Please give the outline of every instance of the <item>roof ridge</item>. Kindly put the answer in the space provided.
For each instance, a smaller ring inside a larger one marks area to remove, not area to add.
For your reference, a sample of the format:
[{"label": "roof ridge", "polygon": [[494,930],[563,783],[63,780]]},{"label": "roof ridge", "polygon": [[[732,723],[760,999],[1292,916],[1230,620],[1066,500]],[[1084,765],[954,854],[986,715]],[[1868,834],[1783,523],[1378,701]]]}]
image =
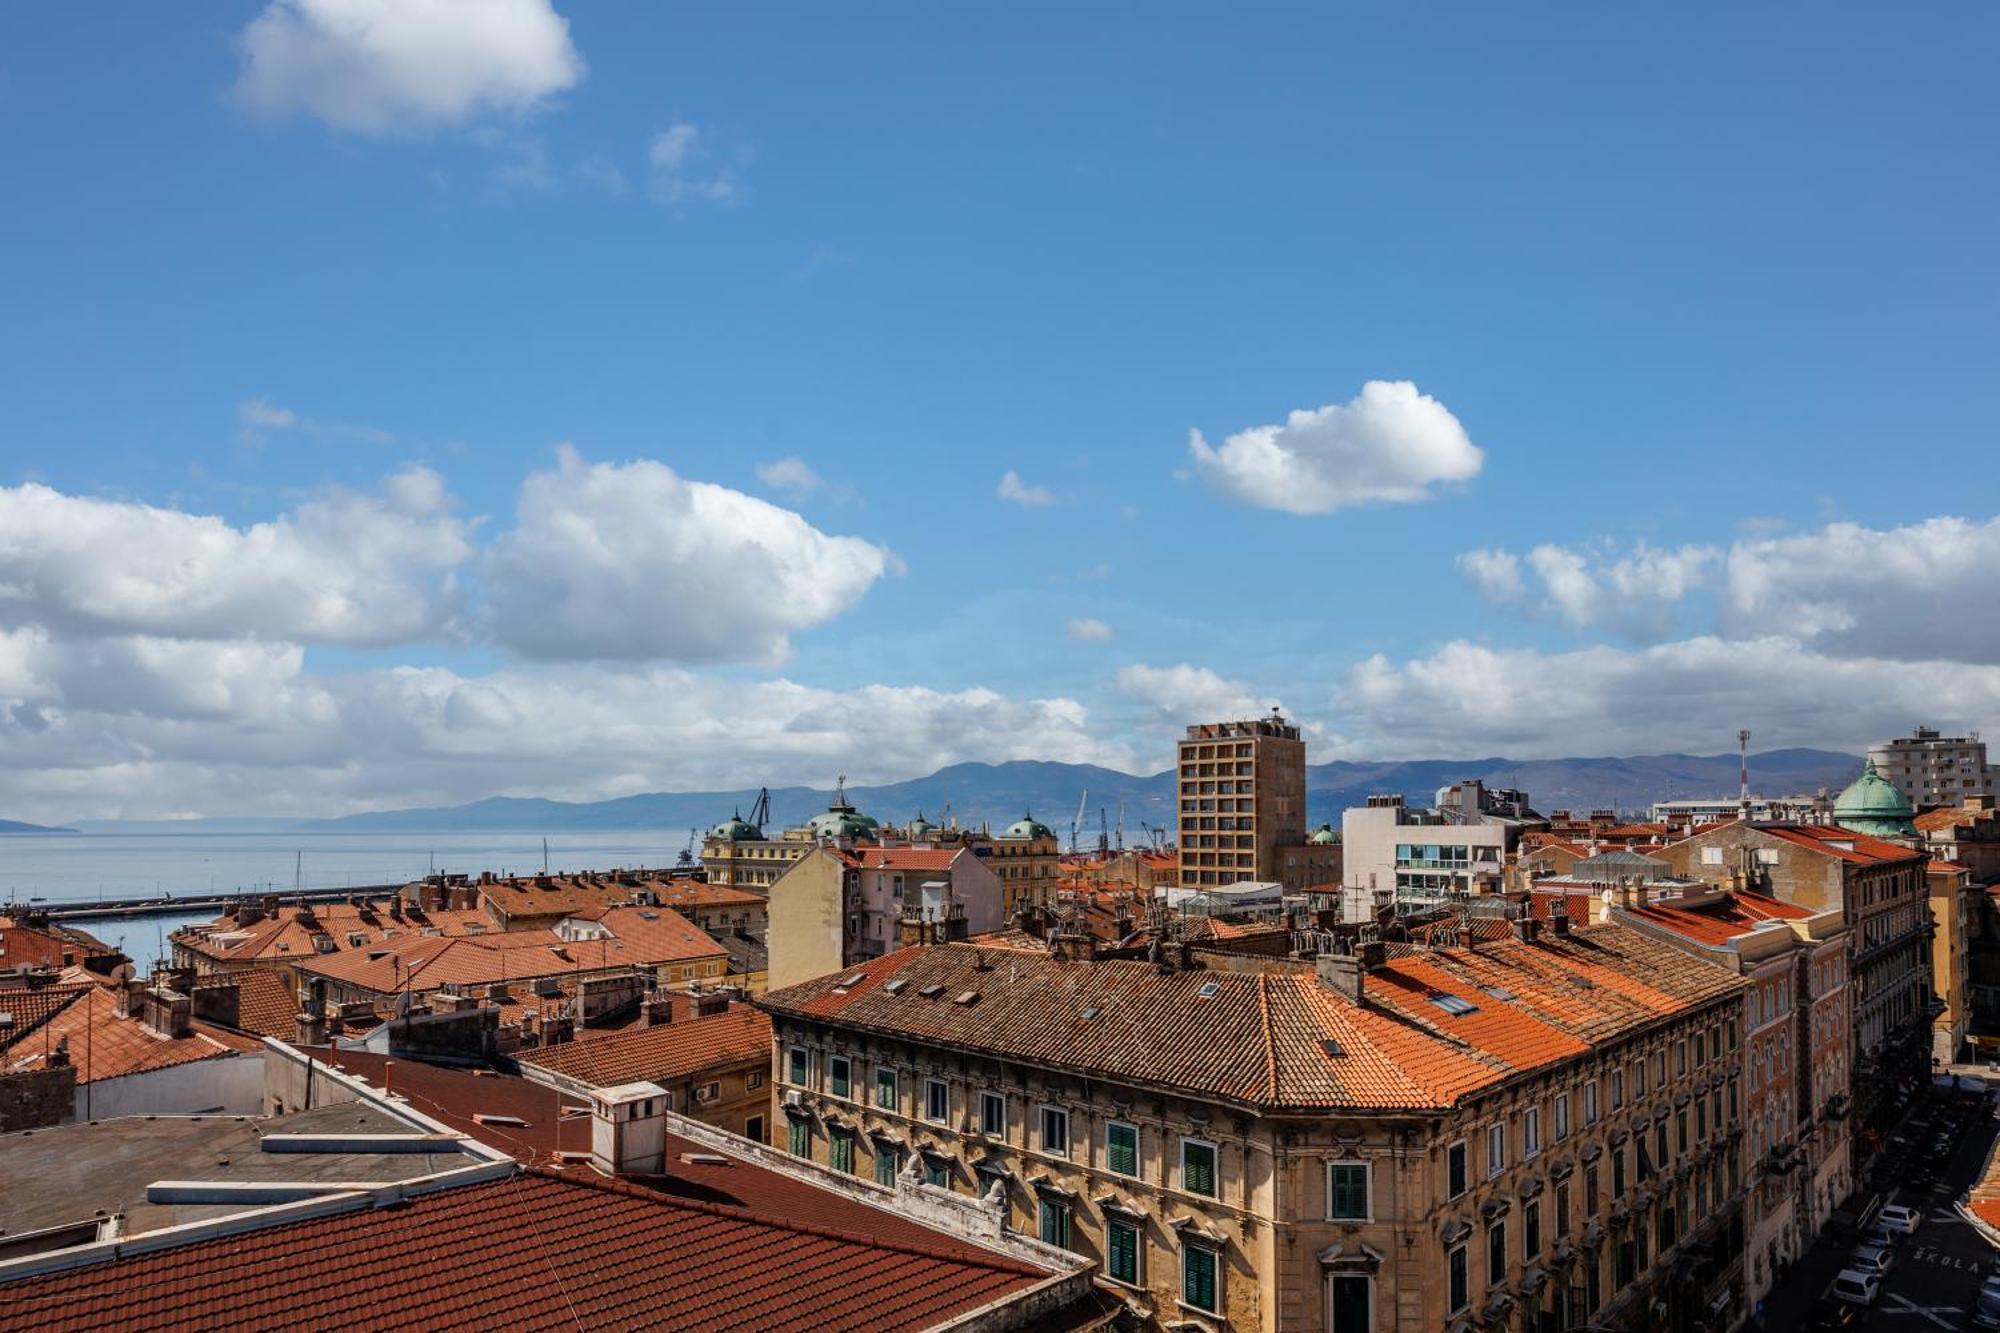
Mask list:
[{"label": "roof ridge", "polygon": [[[620,1195],[655,1204],[724,1218],[747,1221],[770,1228],[929,1259],[944,1259],[1027,1277],[1046,1277],[1050,1271],[986,1251],[971,1241],[958,1241],[974,1253],[966,1258],[903,1243],[763,1213],[746,1208],[693,1199],[594,1174],[586,1175],[564,1168],[524,1165],[522,1175],[541,1177],[551,1181]],[[663,1173],[660,1179],[674,1179]]]}]

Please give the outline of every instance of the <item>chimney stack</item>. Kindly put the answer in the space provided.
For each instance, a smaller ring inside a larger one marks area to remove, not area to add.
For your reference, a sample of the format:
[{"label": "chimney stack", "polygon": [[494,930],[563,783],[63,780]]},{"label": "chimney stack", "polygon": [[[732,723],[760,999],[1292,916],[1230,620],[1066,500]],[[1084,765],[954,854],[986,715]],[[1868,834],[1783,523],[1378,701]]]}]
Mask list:
[{"label": "chimney stack", "polygon": [[592,1165],[605,1175],[658,1175],[664,1170],[667,1090],[655,1083],[636,1082],[596,1090],[592,1095]]}]

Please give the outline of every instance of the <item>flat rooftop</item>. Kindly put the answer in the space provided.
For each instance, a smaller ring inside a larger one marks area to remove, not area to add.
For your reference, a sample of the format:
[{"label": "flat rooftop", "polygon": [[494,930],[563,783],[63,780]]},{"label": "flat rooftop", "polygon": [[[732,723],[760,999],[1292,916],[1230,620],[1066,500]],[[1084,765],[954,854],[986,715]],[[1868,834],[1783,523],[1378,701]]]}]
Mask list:
[{"label": "flat rooftop", "polygon": [[0,1135],[0,1237],[123,1212],[126,1232],[139,1232],[241,1212],[256,1204],[155,1204],[147,1201],[147,1186],[164,1179],[216,1182],[380,1182],[410,1179],[473,1164],[475,1159],[457,1151],[431,1153],[263,1152],[259,1145],[265,1134],[407,1134],[417,1132],[411,1125],[358,1102],[275,1116],[134,1116]]}]

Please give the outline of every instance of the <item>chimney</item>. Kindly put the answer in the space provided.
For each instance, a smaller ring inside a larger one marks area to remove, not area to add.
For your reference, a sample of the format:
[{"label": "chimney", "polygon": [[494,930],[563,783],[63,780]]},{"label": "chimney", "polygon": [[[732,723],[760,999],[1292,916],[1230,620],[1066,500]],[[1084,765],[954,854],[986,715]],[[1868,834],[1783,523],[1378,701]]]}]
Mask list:
[{"label": "chimney", "polygon": [[1531,944],[1537,940],[1543,923],[1535,918],[1525,909],[1511,921],[1516,939]]},{"label": "chimney", "polygon": [[670,1094],[656,1083],[636,1082],[596,1090],[592,1095],[592,1165],[605,1175],[656,1175],[664,1171],[666,1115]]},{"label": "chimney", "polygon": [[192,1000],[188,995],[162,987],[156,987],[141,993],[139,1019],[147,1029],[159,1036],[167,1038],[183,1038],[192,1034]]},{"label": "chimney", "polygon": [[648,994],[642,1005],[641,1018],[641,1025],[647,1027],[663,1026],[671,1023],[672,1011],[672,1002],[669,994],[656,988]]},{"label": "chimney", "polygon": [[1559,892],[1551,901],[1549,915],[1549,926],[1558,937],[1567,937],[1571,929],[1571,919],[1567,910],[1567,894]]}]

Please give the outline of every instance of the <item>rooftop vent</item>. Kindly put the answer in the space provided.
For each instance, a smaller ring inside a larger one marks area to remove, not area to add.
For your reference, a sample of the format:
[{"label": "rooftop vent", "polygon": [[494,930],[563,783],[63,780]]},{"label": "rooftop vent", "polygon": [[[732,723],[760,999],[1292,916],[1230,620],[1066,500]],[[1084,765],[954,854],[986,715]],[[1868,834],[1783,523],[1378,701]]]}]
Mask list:
[{"label": "rooftop vent", "polygon": [[968,990],[957,995],[954,999],[954,1003],[963,1006],[968,1006],[976,1002],[980,997],[976,990]]},{"label": "rooftop vent", "polygon": [[918,993],[924,998],[934,998],[942,994],[945,988],[942,984],[933,983],[920,988]]},{"label": "rooftop vent", "polygon": [[1469,1015],[1477,1011],[1477,1006],[1455,995],[1440,994],[1429,997],[1432,1003],[1445,1012],[1457,1016]]},{"label": "rooftop vent", "polygon": [[861,972],[855,972],[843,978],[839,985],[844,988],[851,988],[860,984],[865,980],[865,974]]},{"label": "rooftop vent", "polygon": [[1514,1002],[1518,1000],[1518,996],[1506,988],[1496,985],[1486,985],[1479,987],[1483,992],[1497,999],[1507,1002]]}]

